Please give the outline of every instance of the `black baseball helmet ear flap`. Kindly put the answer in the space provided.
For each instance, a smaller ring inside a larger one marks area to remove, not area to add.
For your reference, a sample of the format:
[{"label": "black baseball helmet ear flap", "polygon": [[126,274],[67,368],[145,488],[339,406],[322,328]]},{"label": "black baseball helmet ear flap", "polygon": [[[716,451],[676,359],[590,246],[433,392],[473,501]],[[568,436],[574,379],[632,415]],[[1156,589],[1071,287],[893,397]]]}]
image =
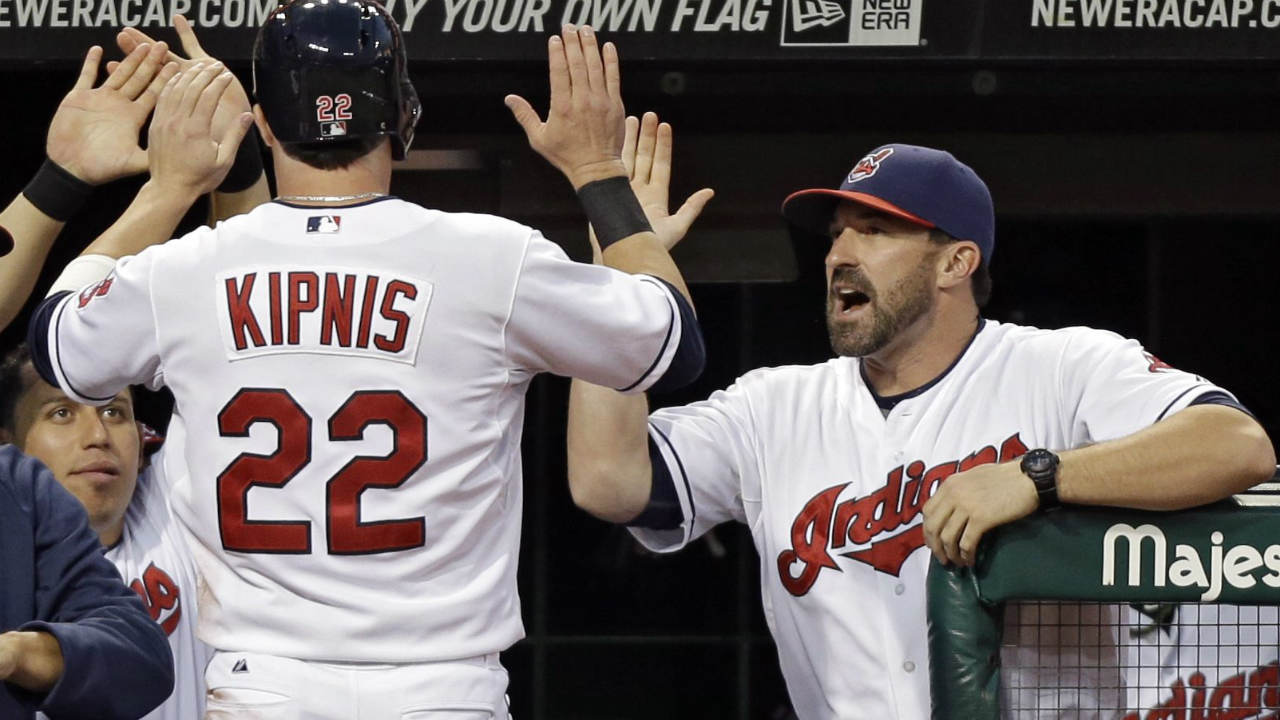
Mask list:
[{"label": "black baseball helmet ear flap", "polygon": [[403,160],[412,141],[415,126],[421,114],[421,105],[410,79],[401,31],[386,9],[375,0],[291,0],[278,6],[267,18],[256,39],[253,55],[254,94],[274,134],[281,143],[316,145],[348,139],[382,135],[390,137],[394,159]]}]

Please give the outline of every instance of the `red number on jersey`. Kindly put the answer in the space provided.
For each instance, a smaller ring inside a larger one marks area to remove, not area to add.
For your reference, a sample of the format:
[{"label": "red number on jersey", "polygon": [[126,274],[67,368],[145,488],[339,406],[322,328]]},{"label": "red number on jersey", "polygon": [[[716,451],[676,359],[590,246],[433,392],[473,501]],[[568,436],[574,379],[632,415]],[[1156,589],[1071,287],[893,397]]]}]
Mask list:
[{"label": "red number on jersey", "polygon": [[425,462],[427,455],[426,417],[399,392],[363,391],[353,394],[329,421],[329,438],[334,441],[362,440],[367,426],[383,423],[391,428],[394,439],[394,450],[387,457],[357,456],[345,465],[327,484],[327,504],[329,509],[328,546],[330,554],[369,554],[414,548],[424,544],[424,517],[364,523],[360,521],[360,497],[366,488],[397,488]]},{"label": "red number on jersey", "polygon": [[[384,457],[356,456],[328,481],[326,530],[329,554],[371,554],[409,549],[424,545],[425,519],[420,517],[369,522],[360,522],[360,497],[369,488],[399,488],[427,459],[427,419],[404,395],[394,391],[360,391],[353,394],[329,420],[329,439],[336,442],[362,439],[369,425],[388,425],[394,438],[392,452]],[[219,414],[219,427],[222,437],[247,437],[251,424],[264,421],[277,427],[279,437],[276,451],[269,456],[242,453],[218,476],[219,524],[224,549],[241,552],[303,554],[311,552],[309,521],[249,521],[246,495],[253,485],[282,488],[310,461],[311,418],[285,390],[241,390]]]},{"label": "red number on jersey", "polygon": [[275,426],[278,432],[277,450],[269,456],[242,452],[217,478],[218,516],[223,547],[230,551],[264,553],[303,554],[311,552],[309,521],[260,521],[248,519],[247,496],[252,486],[283,487],[310,461],[311,419],[287,391],[277,389],[242,389],[224,407],[218,415],[219,430],[221,437],[248,437],[250,426],[263,421]]}]

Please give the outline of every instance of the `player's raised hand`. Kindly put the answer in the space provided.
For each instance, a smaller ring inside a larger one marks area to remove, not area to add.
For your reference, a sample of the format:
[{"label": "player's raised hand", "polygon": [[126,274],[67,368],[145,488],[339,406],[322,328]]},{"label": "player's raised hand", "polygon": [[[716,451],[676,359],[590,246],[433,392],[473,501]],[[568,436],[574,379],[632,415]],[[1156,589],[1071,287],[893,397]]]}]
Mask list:
[{"label": "player's raised hand", "polygon": [[598,45],[594,30],[589,26],[565,25],[560,35],[551,37],[548,42],[550,105],[546,121],[542,121],[529,102],[517,95],[508,95],[504,101],[524,131],[532,147],[565,175],[576,189],[594,180],[625,175],[626,170],[621,160],[625,113],[620,92],[620,75],[617,51],[613,43],[605,43],[602,50]]},{"label": "player's raised hand", "polygon": [[[235,125],[240,114],[251,111],[251,103],[243,84],[232,75],[232,81],[217,107],[213,122],[215,137],[221,136],[225,130]],[[180,69],[186,69],[197,63],[217,61],[200,44],[190,23],[182,14],[175,14],[172,19],[173,26],[178,36],[185,57],[170,51],[167,56],[168,61],[177,64]],[[116,41],[119,48],[127,54],[139,45],[156,43],[151,37],[134,27],[126,27],[117,34]]]},{"label": "player's raised hand", "polygon": [[1033,483],[1021,470],[1017,462],[981,465],[950,476],[938,487],[922,509],[925,520],[923,526],[925,542],[941,563],[963,566],[973,566],[980,539],[991,529],[1027,516],[1036,510],[1039,500]]},{"label": "player's raised hand", "polygon": [[103,53],[102,48],[94,46],[88,50],[75,86],[62,100],[50,124],[46,146],[47,157],[76,177],[92,185],[96,185],[148,170],[147,154],[139,145],[140,131],[155,104],[163,86],[179,69],[166,63],[167,46],[163,43],[140,43],[133,47],[123,61],[114,64],[108,77],[100,86],[94,87]]},{"label": "player's raised hand", "polygon": [[[670,124],[661,121],[655,113],[646,112],[641,120],[631,115],[626,118],[622,157],[634,192],[656,235],[665,248],[669,250],[681,241],[714,193],[710,188],[700,189],[689,197],[673,215],[669,210],[669,191],[672,163],[673,133]],[[595,262],[600,262],[600,253],[593,228],[588,233]]]},{"label": "player's raised hand", "polygon": [[214,121],[223,97],[235,78],[220,62],[203,60],[191,64],[168,81],[157,103],[149,134],[149,165],[153,182],[162,187],[194,198],[214,189],[226,175],[235,157],[237,147],[254,120],[251,113],[243,112],[235,118],[235,123],[215,134]]}]

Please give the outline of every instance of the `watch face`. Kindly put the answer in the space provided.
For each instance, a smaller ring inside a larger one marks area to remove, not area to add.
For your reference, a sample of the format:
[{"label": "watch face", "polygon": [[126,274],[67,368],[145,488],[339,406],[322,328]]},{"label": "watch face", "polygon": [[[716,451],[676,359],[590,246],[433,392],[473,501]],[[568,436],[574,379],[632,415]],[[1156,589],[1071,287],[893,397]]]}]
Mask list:
[{"label": "watch face", "polygon": [[1029,472],[1034,473],[1042,473],[1052,469],[1053,465],[1054,457],[1049,451],[1037,449],[1032,451],[1025,456],[1024,463],[1024,469]]}]

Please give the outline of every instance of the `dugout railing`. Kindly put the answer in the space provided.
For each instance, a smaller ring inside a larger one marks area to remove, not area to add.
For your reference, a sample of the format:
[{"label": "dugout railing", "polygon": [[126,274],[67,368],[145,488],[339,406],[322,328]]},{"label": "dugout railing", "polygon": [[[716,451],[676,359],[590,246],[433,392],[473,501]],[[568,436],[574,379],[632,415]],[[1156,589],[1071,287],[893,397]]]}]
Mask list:
[{"label": "dugout railing", "polygon": [[1276,605],[1280,605],[1280,484],[1273,482],[1226,502],[1173,514],[1096,508],[1072,508],[1027,518],[994,531],[982,542],[974,568],[948,569],[933,561],[928,580],[929,645],[933,720],[996,720],[1000,718],[1096,718],[1106,720],[1280,720],[1280,672]]}]

